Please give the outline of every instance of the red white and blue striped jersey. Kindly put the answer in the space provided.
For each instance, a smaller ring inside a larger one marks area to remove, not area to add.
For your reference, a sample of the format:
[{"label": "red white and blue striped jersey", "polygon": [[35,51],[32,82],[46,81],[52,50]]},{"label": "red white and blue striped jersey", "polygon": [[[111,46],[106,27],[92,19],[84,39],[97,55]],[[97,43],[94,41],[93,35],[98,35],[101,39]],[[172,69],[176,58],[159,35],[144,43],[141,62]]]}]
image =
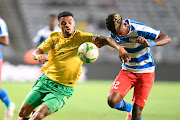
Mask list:
[{"label": "red white and blue striped jersey", "polygon": [[155,64],[153,58],[151,54],[151,48],[149,47],[144,47],[139,43],[133,42],[133,38],[138,38],[136,37],[141,36],[145,38],[150,42],[150,40],[155,40],[158,38],[160,31],[152,28],[142,23],[138,22],[128,19],[124,21],[130,24],[130,30],[126,37],[123,37],[119,38],[115,35],[112,33],[110,33],[110,36],[118,41],[120,45],[124,47],[127,52],[131,55],[131,60],[127,63],[123,63],[122,65],[122,69],[124,69],[134,73],[145,73],[154,72],[155,70]]}]

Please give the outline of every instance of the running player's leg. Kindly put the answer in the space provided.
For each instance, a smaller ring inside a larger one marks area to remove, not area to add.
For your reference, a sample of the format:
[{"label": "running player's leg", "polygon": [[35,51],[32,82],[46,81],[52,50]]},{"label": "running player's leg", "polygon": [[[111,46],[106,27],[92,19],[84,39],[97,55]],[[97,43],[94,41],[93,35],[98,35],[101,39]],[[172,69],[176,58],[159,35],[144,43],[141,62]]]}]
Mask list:
[{"label": "running player's leg", "polygon": [[139,104],[134,103],[133,106],[132,114],[132,118],[129,120],[141,120],[142,119],[141,112],[142,114],[143,107],[138,105]]},{"label": "running player's leg", "polygon": [[43,84],[39,81],[44,78],[42,77],[42,75],[35,84],[31,91],[30,92],[25,99],[25,100],[22,105],[19,112],[19,116],[25,119],[28,119],[29,118],[31,113],[33,112],[35,108],[41,104],[42,104],[42,100],[45,96],[46,94],[44,93],[44,89],[42,87]]},{"label": "running player's leg", "polygon": [[135,84],[134,87],[134,91],[133,100],[134,102],[132,114],[132,119],[130,120],[139,120],[141,118],[141,114],[144,107],[148,98],[149,94],[154,82],[154,72],[152,73],[148,73],[138,74],[138,78],[139,78]]},{"label": "running player's leg", "polygon": [[[47,116],[56,112],[61,108],[62,108],[64,104],[62,106],[59,101],[55,95],[51,93],[50,93],[46,95],[47,96],[43,98],[43,102],[44,101],[37,111],[31,116],[30,120],[41,120]],[[60,101],[63,100],[62,98]]]},{"label": "running player's leg", "polygon": [[23,118],[28,120],[30,115],[33,111],[33,110],[36,108],[28,104],[24,101],[21,107],[19,112],[19,116]]},{"label": "running player's leg", "polygon": [[133,83],[133,79],[134,75],[128,71],[124,70],[121,70],[119,74],[116,78],[111,88],[110,92],[108,96],[108,103],[111,108],[118,109],[118,110],[130,112],[132,109],[132,104],[129,103],[123,100],[123,98],[132,87]]},{"label": "running player's leg", "polygon": [[43,104],[42,104],[35,113],[34,113],[30,119],[31,120],[41,120],[47,116],[51,114],[51,112],[47,105]]},{"label": "running player's leg", "polygon": [[[0,98],[5,104],[7,108],[11,106],[11,103],[7,93],[4,89],[0,87]],[[1,59],[0,62],[0,83],[1,81],[1,73],[3,61],[3,59]]]},{"label": "running player's leg", "polygon": [[31,113],[33,112],[35,108],[41,104],[42,104],[42,100],[46,94],[44,94],[38,91],[34,90],[34,87],[30,92],[25,99],[25,100],[22,105],[19,112],[19,116],[27,119],[29,118]]},{"label": "running player's leg", "polygon": [[74,88],[72,87],[64,86],[56,83],[54,84],[57,88],[57,91],[55,91],[52,93],[47,94],[42,100],[43,102],[39,109],[33,114],[30,120],[41,120],[47,116],[56,112],[63,107],[68,100],[72,94],[74,90]]},{"label": "running player's leg", "polygon": [[[12,102],[10,100],[6,91],[2,88],[1,87],[0,85],[0,99],[5,103],[6,107],[5,120],[8,120],[12,118],[14,114],[15,104]],[[1,73],[3,61],[3,59],[1,59],[0,62],[0,84],[1,82]]]},{"label": "running player's leg", "polygon": [[11,105],[11,103],[7,93],[3,88],[0,88],[0,98],[5,104],[8,109]]}]

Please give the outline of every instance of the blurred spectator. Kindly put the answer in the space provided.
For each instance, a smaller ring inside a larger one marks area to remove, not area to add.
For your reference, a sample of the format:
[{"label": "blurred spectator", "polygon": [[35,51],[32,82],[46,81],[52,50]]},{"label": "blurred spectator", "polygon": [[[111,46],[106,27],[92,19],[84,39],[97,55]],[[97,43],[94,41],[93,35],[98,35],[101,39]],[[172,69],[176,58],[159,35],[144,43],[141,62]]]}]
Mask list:
[{"label": "blurred spectator", "polygon": [[[43,28],[40,30],[39,31],[35,37],[33,38],[33,42],[35,47],[39,46],[43,41],[47,39],[52,32],[61,31],[59,27],[57,25],[57,16],[54,14],[50,14],[49,16],[49,20],[48,18],[49,21],[48,25]],[[31,49],[27,52],[25,53],[24,57],[24,61],[29,64],[38,64],[38,61],[35,61],[32,57],[32,52],[36,49],[34,48]]]},{"label": "blurred spectator", "polygon": [[44,27],[44,28],[41,29],[33,39],[33,41],[36,45],[36,46],[40,45],[43,41],[47,39],[52,32],[61,31],[59,27],[57,25],[57,16],[54,14],[50,14],[49,17],[49,25]]}]

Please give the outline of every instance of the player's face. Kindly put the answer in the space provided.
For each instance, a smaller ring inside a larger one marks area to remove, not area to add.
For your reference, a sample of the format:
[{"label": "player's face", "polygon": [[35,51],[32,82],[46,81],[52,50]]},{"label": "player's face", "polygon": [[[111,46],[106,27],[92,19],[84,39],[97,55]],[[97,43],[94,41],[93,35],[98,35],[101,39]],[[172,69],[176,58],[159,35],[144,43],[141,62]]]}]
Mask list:
[{"label": "player's face", "polygon": [[68,16],[66,17],[61,17],[59,21],[59,26],[61,29],[63,34],[70,35],[72,35],[74,32],[75,22],[72,16]]},{"label": "player's face", "polygon": [[55,17],[51,17],[49,20],[49,25],[53,27],[57,25],[57,18]]},{"label": "player's face", "polygon": [[119,29],[115,31],[117,32],[113,34],[118,35],[116,36],[120,38],[121,37],[126,37],[130,29],[130,28],[129,24],[123,21]]}]

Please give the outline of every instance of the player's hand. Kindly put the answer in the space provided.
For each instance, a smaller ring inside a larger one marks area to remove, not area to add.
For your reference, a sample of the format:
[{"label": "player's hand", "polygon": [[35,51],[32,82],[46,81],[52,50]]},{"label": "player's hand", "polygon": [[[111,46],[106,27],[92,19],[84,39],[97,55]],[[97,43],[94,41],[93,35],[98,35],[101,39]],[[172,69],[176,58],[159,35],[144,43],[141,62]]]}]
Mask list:
[{"label": "player's hand", "polygon": [[129,53],[122,47],[122,49],[121,47],[118,51],[119,53],[119,57],[122,63],[129,62],[131,59],[131,57]]},{"label": "player's hand", "polygon": [[135,40],[136,41],[134,42],[141,43],[143,47],[149,47],[149,43],[144,37],[138,36],[139,37]]},{"label": "player's hand", "polygon": [[43,64],[48,61],[47,57],[43,54],[39,54],[41,55],[36,55],[36,59],[41,63]]},{"label": "player's hand", "polygon": [[92,40],[93,40],[97,47],[100,48],[103,46],[108,44],[106,40],[103,36],[98,36],[100,37],[96,36],[93,36]]}]

